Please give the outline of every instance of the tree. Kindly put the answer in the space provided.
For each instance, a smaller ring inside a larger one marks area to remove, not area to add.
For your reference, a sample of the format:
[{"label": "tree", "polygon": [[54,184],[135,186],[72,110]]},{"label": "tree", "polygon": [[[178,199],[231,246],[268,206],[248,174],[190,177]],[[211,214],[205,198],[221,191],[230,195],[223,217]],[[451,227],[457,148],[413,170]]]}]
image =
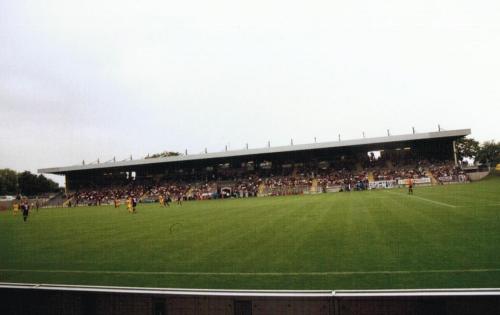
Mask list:
[{"label": "tree", "polygon": [[43,175],[36,175],[26,171],[19,173],[9,169],[0,169],[0,195],[15,195],[19,193],[30,196],[42,193],[55,192],[59,190],[59,185],[55,182],[47,178]]},{"label": "tree", "polygon": [[480,147],[480,148],[477,154],[477,160],[481,163],[489,165],[489,166],[494,165],[500,163],[500,142],[496,143],[496,142],[492,140],[490,141],[484,142]]},{"label": "tree", "polygon": [[25,171],[21,173],[19,173],[18,178],[20,192],[24,195],[33,195],[37,193],[36,184],[36,175],[31,174],[29,171]]},{"label": "tree", "polygon": [[45,177],[45,176],[41,174],[37,176],[37,180],[36,181],[39,192],[55,192],[59,190],[59,185],[55,182]]},{"label": "tree", "polygon": [[17,194],[18,190],[18,179],[17,174],[15,171],[8,169],[0,169],[0,195],[13,195]]},{"label": "tree", "polygon": [[58,184],[42,175],[37,175],[39,176],[33,174],[28,171],[23,172],[18,174],[19,189],[22,194],[30,196],[48,192],[54,192],[58,190]]},{"label": "tree", "polygon": [[480,148],[480,146],[479,142],[472,138],[467,138],[463,137],[456,141],[456,143],[457,159],[462,162],[467,158],[471,159],[475,159],[477,155]]},{"label": "tree", "polygon": [[182,154],[178,152],[168,151],[163,151],[165,152],[158,153],[151,155],[149,155],[145,157],[146,159],[153,158],[165,157],[178,156]]}]

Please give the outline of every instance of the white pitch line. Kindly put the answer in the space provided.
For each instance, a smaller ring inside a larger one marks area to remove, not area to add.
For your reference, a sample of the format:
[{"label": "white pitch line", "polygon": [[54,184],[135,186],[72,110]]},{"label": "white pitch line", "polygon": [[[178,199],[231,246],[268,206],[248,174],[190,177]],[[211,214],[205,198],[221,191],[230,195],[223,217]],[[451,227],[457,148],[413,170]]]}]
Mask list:
[{"label": "white pitch line", "polygon": [[[457,208],[457,206],[442,202],[437,201],[422,197],[414,195],[407,195],[411,198],[414,198],[432,203],[443,206],[453,208]],[[388,191],[386,192],[394,195],[405,196],[405,194],[396,193],[394,192]]]},{"label": "white pitch line", "polygon": [[485,269],[445,269],[423,270],[397,270],[359,271],[337,271],[315,272],[181,272],[159,271],[117,271],[95,270],[54,270],[32,269],[0,269],[0,272],[22,272],[45,273],[63,273],[86,274],[98,274],[121,275],[157,275],[204,276],[313,276],[336,275],[367,275],[390,274],[416,274],[439,273],[473,273],[496,272],[500,272],[500,268],[487,268]]},{"label": "white pitch line", "polygon": [[497,204],[480,204],[476,205],[460,206],[455,206],[458,208],[468,208],[485,207],[496,207],[500,206],[500,203],[495,203]]}]

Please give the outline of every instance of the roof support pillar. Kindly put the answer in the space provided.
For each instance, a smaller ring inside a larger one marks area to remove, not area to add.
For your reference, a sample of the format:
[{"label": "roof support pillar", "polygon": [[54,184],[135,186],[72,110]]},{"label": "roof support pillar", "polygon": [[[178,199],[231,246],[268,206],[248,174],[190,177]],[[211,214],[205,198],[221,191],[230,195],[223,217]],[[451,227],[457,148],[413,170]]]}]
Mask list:
[{"label": "roof support pillar", "polygon": [[454,158],[455,166],[458,166],[457,155],[456,145],[456,141],[454,139],[452,143],[453,148],[453,152]]}]

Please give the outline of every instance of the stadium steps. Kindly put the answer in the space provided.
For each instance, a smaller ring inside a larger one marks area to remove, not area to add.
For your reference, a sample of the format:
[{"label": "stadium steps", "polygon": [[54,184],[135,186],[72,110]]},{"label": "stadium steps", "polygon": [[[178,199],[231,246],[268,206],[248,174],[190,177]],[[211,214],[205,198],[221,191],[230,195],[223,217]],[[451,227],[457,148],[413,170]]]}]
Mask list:
[{"label": "stadium steps", "polygon": [[63,207],[67,207],[70,202],[73,203],[74,201],[74,197],[72,197],[68,199],[63,202],[62,205]]},{"label": "stadium steps", "polygon": [[138,199],[139,200],[142,202],[144,200],[151,197],[149,193],[149,191],[145,191]]},{"label": "stadium steps", "polygon": [[317,187],[318,189],[318,182],[316,178],[315,177],[312,181],[311,187],[310,188],[310,192],[312,193],[316,193],[318,192]]},{"label": "stadium steps", "polygon": [[265,192],[266,186],[264,183],[261,183],[259,186],[258,190],[258,194],[259,196],[263,196]]},{"label": "stadium steps", "polygon": [[374,176],[373,171],[369,171],[367,175],[369,183],[370,182],[374,182],[375,180]]},{"label": "stadium steps", "polygon": [[425,175],[431,179],[431,184],[433,185],[437,185],[438,183],[438,182],[431,171],[427,170],[429,171],[425,171]]},{"label": "stadium steps", "polygon": [[49,198],[47,202],[43,204],[43,206],[54,207],[58,207],[67,205],[67,202],[73,198],[67,199],[65,198],[64,193],[60,192],[55,195]]},{"label": "stadium steps", "polygon": [[209,191],[211,194],[216,193],[217,193],[217,185],[218,184],[214,183],[213,184],[209,186]]}]

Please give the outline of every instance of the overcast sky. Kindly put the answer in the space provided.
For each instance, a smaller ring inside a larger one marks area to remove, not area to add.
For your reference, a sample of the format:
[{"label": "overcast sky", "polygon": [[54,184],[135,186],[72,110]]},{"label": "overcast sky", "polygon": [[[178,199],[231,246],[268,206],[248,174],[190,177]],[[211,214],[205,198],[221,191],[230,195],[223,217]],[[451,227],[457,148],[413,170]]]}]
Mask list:
[{"label": "overcast sky", "polygon": [[250,147],[264,147],[269,139],[272,145],[286,145],[292,137],[295,143],[335,140],[340,132],[343,139],[361,138],[363,130],[367,137],[383,136],[389,128],[392,134],[410,133],[412,125],[420,132],[436,130],[439,123],[445,129],[471,128],[473,137],[480,140],[500,139],[500,1],[459,1],[455,0],[431,1],[214,1],[96,1],[43,1],[1,0],[0,6],[0,168],[35,171],[39,168],[78,164],[84,161],[123,159],[132,154],[134,158],[165,150],[199,153],[206,147],[211,151],[243,148],[248,141]]}]

